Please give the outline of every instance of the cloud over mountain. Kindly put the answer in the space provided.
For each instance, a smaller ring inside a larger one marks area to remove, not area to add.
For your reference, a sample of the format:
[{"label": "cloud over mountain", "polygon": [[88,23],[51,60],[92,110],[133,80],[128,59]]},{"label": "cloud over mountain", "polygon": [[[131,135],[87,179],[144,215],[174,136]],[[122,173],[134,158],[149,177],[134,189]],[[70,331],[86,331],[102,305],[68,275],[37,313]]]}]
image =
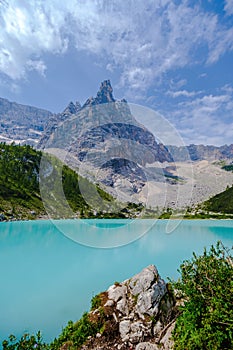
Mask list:
[{"label": "cloud over mountain", "polygon": [[[71,0],[63,3],[57,0],[44,1],[40,0],[33,0],[23,3],[18,0],[6,1],[1,0],[0,5],[0,72],[13,80],[25,78],[28,71],[34,70],[45,76],[46,72],[46,54],[64,55],[71,47],[75,47],[77,55],[84,50],[95,55],[97,63],[105,65],[112,71],[120,67],[121,76],[120,84],[143,90],[149,87],[154,80],[159,78],[168,71],[198,63],[211,64],[217,61],[225,53],[233,49],[233,29],[228,22],[223,24],[218,14],[207,10],[192,1],[181,0],[177,2],[164,0],[156,1],[148,0],[144,2],[138,0],[132,1],[114,0],[110,2],[93,0],[81,1]],[[229,16],[232,12],[232,0],[228,0],[225,4],[225,11]],[[198,49],[202,49],[202,56],[198,54]]]}]

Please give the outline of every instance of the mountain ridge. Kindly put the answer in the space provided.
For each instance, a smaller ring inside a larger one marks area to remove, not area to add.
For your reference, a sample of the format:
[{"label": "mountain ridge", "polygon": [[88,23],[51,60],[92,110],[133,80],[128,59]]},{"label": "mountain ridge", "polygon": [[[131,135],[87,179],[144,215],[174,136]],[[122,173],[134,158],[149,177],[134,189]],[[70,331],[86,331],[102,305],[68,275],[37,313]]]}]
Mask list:
[{"label": "mountain ridge", "polygon": [[[113,89],[109,79],[102,82],[95,98],[93,97],[88,98],[82,106],[77,100],[76,102],[70,101],[61,113],[54,113],[45,109],[29,105],[18,103],[2,97],[0,97],[0,115],[1,119],[0,128],[0,141],[9,143],[15,141],[35,146],[37,141],[41,138],[41,136],[49,122],[49,119],[55,123],[58,121],[58,116],[64,115],[61,121],[63,121],[72,114],[76,113],[87,106],[93,106],[99,104],[115,102],[117,101],[113,96]],[[217,146],[213,145],[194,144],[190,144],[186,146],[165,145],[175,156],[174,158],[178,161],[187,161],[188,159],[186,150],[188,150],[191,161],[203,160],[205,159],[210,160],[229,159],[233,158],[233,144]],[[123,99],[119,102],[127,103],[126,99]],[[33,131],[29,132],[25,129],[30,129],[31,126]]]},{"label": "mountain ridge", "polygon": [[[93,181],[101,182],[117,191],[116,187],[124,182],[128,184],[123,188],[132,193],[136,193],[140,192],[145,183],[146,175],[143,174],[146,163],[161,162],[168,162],[173,160],[165,146],[156,142],[154,135],[145,127],[138,122],[132,114],[130,108],[126,100],[117,101],[113,96],[113,91],[110,80],[102,82],[95,98],[91,97],[77,111],[74,107],[74,104],[70,104],[63,113],[51,117],[44,134],[38,144],[38,149],[57,149],[57,155],[60,149],[64,150],[76,160],[76,167],[83,170],[86,169],[86,173],[82,176],[93,176]],[[119,170],[126,160],[128,163],[126,167],[120,171]],[[120,191],[124,191],[121,186]],[[141,167],[141,173],[138,167]],[[106,178],[106,170],[108,174]]]},{"label": "mountain ridge", "polygon": [[9,101],[8,99],[0,98],[0,141],[4,141],[9,142],[14,141],[28,144],[35,145],[41,136],[42,133],[49,118],[53,114],[45,109],[43,109],[18,103]]},{"label": "mountain ridge", "polygon": [[233,159],[233,144],[227,145],[226,144],[221,146],[208,145],[198,144],[200,145],[191,144],[187,146],[181,146],[167,145],[167,147],[171,152],[176,160],[177,161],[189,161],[189,156],[191,161],[206,160],[212,161],[228,159]]},{"label": "mountain ridge", "polygon": [[[37,127],[42,129],[29,140],[26,125],[29,119],[25,118],[23,128],[16,123],[14,139],[18,138],[17,142],[36,145],[39,150],[46,150],[62,160],[70,167],[93,183],[98,184],[106,191],[121,202],[143,203],[149,207],[170,208],[182,208],[200,203],[221,192],[228,186],[232,186],[232,174],[228,174],[219,168],[222,164],[230,167],[233,162],[233,145],[214,146],[196,145],[192,144],[186,147],[167,146],[157,142],[153,133],[137,121],[131,111],[130,106],[126,100],[115,100],[110,80],[106,80],[101,83],[96,96],[88,98],[82,106],[79,102],[70,102],[62,112],[57,114],[46,114]],[[2,141],[7,141],[3,137],[12,135],[2,134]],[[21,130],[25,137],[19,132],[18,135],[16,130]]]}]

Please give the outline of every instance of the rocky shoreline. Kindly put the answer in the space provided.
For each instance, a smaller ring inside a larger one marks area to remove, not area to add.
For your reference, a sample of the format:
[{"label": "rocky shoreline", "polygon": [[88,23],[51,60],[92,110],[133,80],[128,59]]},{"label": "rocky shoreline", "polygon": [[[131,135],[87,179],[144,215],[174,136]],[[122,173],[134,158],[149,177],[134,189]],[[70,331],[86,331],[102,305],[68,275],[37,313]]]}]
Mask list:
[{"label": "rocky shoreline", "polygon": [[[120,283],[116,282],[104,292],[95,297],[98,305],[88,314],[90,319],[95,322],[104,315],[104,319],[103,332],[99,332],[93,337],[89,337],[88,341],[81,348],[81,350],[109,350],[115,349],[124,350],[128,349],[143,350],[155,350],[162,349],[167,350],[173,348],[172,332],[174,328],[176,317],[178,313],[178,303],[175,296],[170,287],[160,276],[157,269],[154,265],[150,265],[131,278]],[[63,350],[67,349],[67,343],[62,346]]]}]

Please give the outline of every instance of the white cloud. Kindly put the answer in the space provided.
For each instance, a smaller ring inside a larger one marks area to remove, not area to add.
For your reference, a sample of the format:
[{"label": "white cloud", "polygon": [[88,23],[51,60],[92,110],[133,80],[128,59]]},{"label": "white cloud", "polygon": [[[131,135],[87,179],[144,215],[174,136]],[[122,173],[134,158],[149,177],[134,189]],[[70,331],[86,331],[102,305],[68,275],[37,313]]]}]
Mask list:
[{"label": "white cloud", "polygon": [[[0,4],[0,71],[13,79],[23,78],[29,69],[33,67],[41,73],[45,73],[45,63],[43,57],[45,53],[62,54],[67,50],[69,45],[75,46],[77,51],[84,50],[97,55],[96,59],[109,69],[118,69],[122,72],[120,83],[135,89],[145,89],[156,80],[160,79],[163,74],[171,70],[195,63],[199,60],[211,64],[217,61],[225,52],[233,49],[233,28],[225,27],[220,23],[216,14],[205,12],[199,5],[191,6],[187,0],[174,1],[162,0],[148,0],[144,2],[140,0],[130,1],[117,0],[107,1],[90,0],[82,1],[70,0],[64,3],[58,0],[45,1],[41,0],[30,0],[30,2],[23,2],[19,0],[12,0],[4,6]],[[200,57],[196,54],[199,48],[206,47],[206,54]],[[228,0],[224,9],[229,13],[230,1]]]},{"label": "white cloud", "polygon": [[233,14],[233,0],[225,0],[225,4],[224,9],[229,16]]},{"label": "white cloud", "polygon": [[223,88],[222,86],[220,90],[225,92],[229,94],[233,94],[233,87],[229,84],[224,85]]},{"label": "white cloud", "polygon": [[31,1],[30,4],[22,3],[16,0],[12,0],[9,4],[0,5],[0,23],[1,27],[0,38],[0,71],[12,79],[19,79],[24,77],[27,70],[31,70],[33,67],[41,72],[44,72],[45,64],[42,65],[43,60],[39,58],[44,53],[62,53],[67,47],[67,39],[63,38],[62,31],[65,21],[60,10],[55,8],[43,7],[41,1]]},{"label": "white cloud", "polygon": [[44,78],[45,76],[46,66],[42,60],[28,60],[26,64],[27,68],[30,70],[35,70],[40,73]]},{"label": "white cloud", "polygon": [[206,78],[207,77],[207,73],[203,73],[199,75],[199,78]]},{"label": "white cloud", "polygon": [[172,90],[179,89],[187,84],[187,80],[185,79],[180,79],[177,81],[176,81],[173,79],[171,79],[170,82],[170,87]]},{"label": "white cloud", "polygon": [[233,142],[233,90],[231,86],[227,85],[221,89],[224,93],[217,95],[205,95],[201,97],[196,97],[191,100],[187,100],[178,104],[176,110],[171,113],[173,123],[181,133],[186,143],[207,144],[214,144],[216,145],[229,144]]},{"label": "white cloud", "polygon": [[174,91],[169,90],[167,93],[167,95],[169,95],[173,97],[173,98],[182,97],[192,97],[197,95],[201,93],[201,91],[191,91],[191,92],[186,90],[182,90]]}]

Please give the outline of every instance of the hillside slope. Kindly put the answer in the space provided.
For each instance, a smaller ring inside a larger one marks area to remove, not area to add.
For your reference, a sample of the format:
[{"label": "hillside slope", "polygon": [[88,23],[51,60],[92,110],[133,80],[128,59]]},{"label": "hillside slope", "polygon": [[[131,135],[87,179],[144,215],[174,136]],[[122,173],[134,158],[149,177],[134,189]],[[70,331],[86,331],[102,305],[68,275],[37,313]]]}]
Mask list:
[{"label": "hillside slope", "polygon": [[52,113],[46,110],[26,105],[24,105],[9,101],[3,98],[0,98],[0,141],[10,142],[13,141],[35,145],[40,137],[48,120]]},{"label": "hillside slope", "polygon": [[204,208],[209,211],[219,213],[233,214],[233,186],[231,187],[229,187],[224,191],[218,194],[210,199],[204,203]]},{"label": "hillside slope", "polygon": [[[31,219],[46,215],[40,192],[39,180],[40,164],[42,156],[42,152],[35,150],[28,145],[22,146],[11,144],[13,145],[0,144],[0,221],[6,220],[23,219]],[[87,180],[80,177],[72,170],[66,166],[63,166],[61,162],[53,156],[48,156],[53,166],[51,173],[47,179],[48,183],[53,181],[54,175],[60,169],[62,169],[61,180],[62,178],[62,187],[68,204],[73,212],[73,217],[103,217],[108,214],[101,213],[100,203],[100,199],[104,199],[105,203],[114,203],[114,199],[98,187],[92,184]],[[82,182],[82,186],[88,191],[96,193],[96,197],[92,198],[92,205],[90,206],[84,199],[79,187],[80,181]],[[59,204],[61,200],[58,194],[54,202]],[[120,211],[113,215],[125,217]],[[51,216],[57,217],[56,210]],[[48,213],[51,215],[51,211]]]}]

